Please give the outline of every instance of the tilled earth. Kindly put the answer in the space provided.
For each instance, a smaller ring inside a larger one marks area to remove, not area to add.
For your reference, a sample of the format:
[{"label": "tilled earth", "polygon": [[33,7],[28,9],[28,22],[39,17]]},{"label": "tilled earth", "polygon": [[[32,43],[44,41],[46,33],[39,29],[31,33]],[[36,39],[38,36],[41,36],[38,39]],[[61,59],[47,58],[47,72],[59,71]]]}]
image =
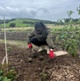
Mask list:
[{"label": "tilled earth", "polygon": [[[8,49],[9,61],[9,67],[11,68],[15,68],[17,72],[18,77],[19,76],[16,81],[80,81],[80,59],[78,55],[75,57],[70,56],[72,55],[68,55],[57,57],[55,57],[52,61],[49,57],[46,53],[47,52],[35,53],[36,56],[31,60],[33,61],[28,61],[29,56],[32,54],[32,51],[28,49],[19,47],[12,45],[8,45]],[[0,46],[0,65],[1,63],[1,62],[5,54],[4,46],[5,45],[1,43]]]}]

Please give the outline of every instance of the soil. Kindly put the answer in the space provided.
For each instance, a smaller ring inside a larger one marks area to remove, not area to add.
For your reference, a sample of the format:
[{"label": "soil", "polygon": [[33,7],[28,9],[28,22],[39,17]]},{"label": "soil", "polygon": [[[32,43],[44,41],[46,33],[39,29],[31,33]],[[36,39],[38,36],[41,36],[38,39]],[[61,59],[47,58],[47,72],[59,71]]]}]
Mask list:
[{"label": "soil", "polygon": [[[9,63],[9,68],[15,68],[17,72],[18,77],[17,80],[14,81],[80,81],[80,59],[78,55],[74,57],[73,57],[70,55],[68,55],[56,57],[55,58],[51,60],[48,55],[47,55],[45,51],[44,51],[40,53],[35,53],[36,57],[33,58],[32,61],[28,61],[28,57],[29,58],[32,53],[33,55],[32,51],[26,48],[22,48],[12,45],[8,45],[8,49]],[[1,62],[5,54],[4,46],[5,45],[1,43],[0,46],[0,65],[1,63]]]}]

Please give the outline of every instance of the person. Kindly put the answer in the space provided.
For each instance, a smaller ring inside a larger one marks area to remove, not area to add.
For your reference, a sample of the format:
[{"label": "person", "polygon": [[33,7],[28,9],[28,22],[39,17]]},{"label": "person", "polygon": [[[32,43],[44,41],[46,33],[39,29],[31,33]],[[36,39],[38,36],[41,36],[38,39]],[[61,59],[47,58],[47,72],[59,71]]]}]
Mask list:
[{"label": "person", "polygon": [[46,26],[41,22],[37,22],[34,27],[34,29],[28,36],[28,48],[31,49],[33,48],[33,45],[35,45],[39,47],[44,46],[48,46],[48,52],[47,53],[49,54],[50,58],[54,58],[55,56],[54,51],[54,47],[53,43],[52,34]]}]

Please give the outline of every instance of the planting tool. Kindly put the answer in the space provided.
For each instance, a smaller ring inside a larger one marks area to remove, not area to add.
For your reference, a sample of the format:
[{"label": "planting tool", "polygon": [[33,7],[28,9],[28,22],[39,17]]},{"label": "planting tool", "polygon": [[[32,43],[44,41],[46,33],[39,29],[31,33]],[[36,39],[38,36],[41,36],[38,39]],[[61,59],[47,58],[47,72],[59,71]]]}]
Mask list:
[{"label": "planting tool", "polygon": [[54,52],[55,56],[59,56],[66,55],[69,53],[65,51],[56,51]]},{"label": "planting tool", "polygon": [[[69,53],[65,51],[55,51],[54,54],[54,56],[58,57],[57,56],[67,55]],[[35,53],[34,49],[32,47],[31,49],[32,53]],[[52,54],[54,53],[50,53],[50,56],[54,57],[53,56]],[[38,47],[36,48],[37,47],[33,47],[36,49],[37,52],[38,48]],[[50,52],[51,52],[51,51],[50,50]]]}]

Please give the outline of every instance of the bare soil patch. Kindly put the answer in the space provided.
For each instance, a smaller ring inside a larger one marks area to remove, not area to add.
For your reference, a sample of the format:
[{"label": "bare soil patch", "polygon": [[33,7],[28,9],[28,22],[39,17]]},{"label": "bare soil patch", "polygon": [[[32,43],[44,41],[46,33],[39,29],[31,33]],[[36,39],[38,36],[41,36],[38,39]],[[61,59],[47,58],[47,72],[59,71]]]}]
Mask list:
[{"label": "bare soil patch", "polygon": [[[29,50],[25,48],[20,48],[17,46],[12,45],[8,45],[8,49],[9,61],[9,68],[15,68],[17,72],[17,73],[19,76],[16,81],[80,81],[80,58],[78,56],[74,57],[73,57],[69,55],[68,55],[57,57],[52,60],[50,59],[46,53],[47,52],[35,53],[36,55],[36,57],[34,57],[32,62],[28,62],[28,59],[31,54],[32,54],[31,50]],[[1,63],[1,62],[5,54],[4,45],[2,42],[0,45],[0,65]]]}]

